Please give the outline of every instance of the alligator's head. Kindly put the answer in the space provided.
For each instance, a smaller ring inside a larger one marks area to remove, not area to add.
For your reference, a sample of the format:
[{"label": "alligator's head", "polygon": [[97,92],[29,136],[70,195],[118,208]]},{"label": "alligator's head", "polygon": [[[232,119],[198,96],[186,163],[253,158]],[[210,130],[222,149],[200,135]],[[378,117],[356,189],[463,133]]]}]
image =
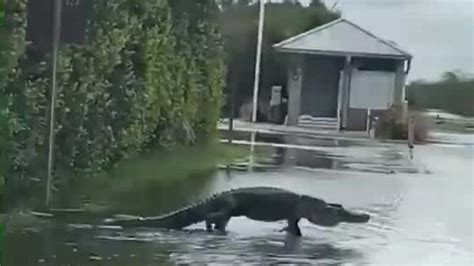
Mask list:
[{"label": "alligator's head", "polygon": [[309,220],[312,223],[317,225],[329,227],[338,225],[340,223],[365,223],[369,221],[370,217],[368,214],[354,212],[345,209],[342,205],[338,204],[326,203],[322,200],[310,197],[303,196],[302,201],[302,216]]},{"label": "alligator's head", "polygon": [[329,209],[337,214],[340,219],[341,222],[350,223],[365,223],[369,221],[371,216],[365,213],[361,213],[347,210],[342,205],[329,203],[328,206]]}]

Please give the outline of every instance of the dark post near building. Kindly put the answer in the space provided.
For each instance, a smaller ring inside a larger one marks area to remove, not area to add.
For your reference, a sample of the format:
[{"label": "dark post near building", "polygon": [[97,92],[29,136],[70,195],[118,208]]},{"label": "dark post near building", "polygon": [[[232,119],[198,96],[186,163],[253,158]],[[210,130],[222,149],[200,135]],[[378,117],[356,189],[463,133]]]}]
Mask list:
[{"label": "dark post near building", "polygon": [[28,50],[40,55],[51,54],[52,73],[49,120],[50,121],[49,136],[48,159],[46,187],[46,207],[50,206],[52,177],[53,166],[54,134],[57,76],[57,61],[60,44],[83,44],[85,40],[87,4],[86,0],[28,0],[27,24],[27,40],[32,43]]}]

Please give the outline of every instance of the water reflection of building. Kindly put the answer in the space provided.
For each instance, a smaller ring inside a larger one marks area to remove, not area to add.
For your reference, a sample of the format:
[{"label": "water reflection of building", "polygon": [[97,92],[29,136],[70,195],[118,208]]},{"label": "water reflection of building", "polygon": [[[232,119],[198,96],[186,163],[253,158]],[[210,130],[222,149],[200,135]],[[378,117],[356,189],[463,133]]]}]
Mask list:
[{"label": "water reflection of building", "polygon": [[[283,142],[286,144],[302,146],[302,148],[293,147],[289,148],[278,147],[276,150],[275,162],[280,165],[291,166],[297,166],[313,168],[335,169],[340,167],[340,162],[323,149],[326,147],[334,147],[338,146],[337,140],[321,139],[313,139],[295,136],[282,136]],[[321,147],[321,150],[315,149],[309,149],[309,147]],[[308,150],[304,148],[308,146]]]}]

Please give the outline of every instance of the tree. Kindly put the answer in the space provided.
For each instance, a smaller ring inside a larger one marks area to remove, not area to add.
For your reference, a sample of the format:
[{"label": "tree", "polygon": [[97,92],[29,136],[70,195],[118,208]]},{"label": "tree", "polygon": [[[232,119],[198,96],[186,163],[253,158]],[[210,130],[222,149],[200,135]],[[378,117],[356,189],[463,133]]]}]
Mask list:
[{"label": "tree", "polygon": [[0,214],[4,211],[5,182],[8,166],[10,162],[8,154],[10,141],[9,123],[8,116],[8,98],[5,92],[4,87],[6,83],[8,68],[8,43],[9,45],[7,32],[4,24],[5,14],[5,1],[0,0]]},{"label": "tree", "polygon": [[448,82],[455,82],[459,81],[458,75],[454,72],[452,71],[448,71],[444,73],[443,74],[442,76],[443,80],[444,80]]}]

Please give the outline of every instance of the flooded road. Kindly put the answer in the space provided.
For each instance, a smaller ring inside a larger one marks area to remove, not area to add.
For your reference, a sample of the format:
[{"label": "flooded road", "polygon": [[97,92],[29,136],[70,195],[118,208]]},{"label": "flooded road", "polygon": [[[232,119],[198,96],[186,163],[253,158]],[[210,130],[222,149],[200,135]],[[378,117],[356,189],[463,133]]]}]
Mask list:
[{"label": "flooded road", "polygon": [[[234,218],[229,222],[227,235],[205,233],[203,224],[194,225],[183,231],[94,229],[87,223],[76,224],[69,221],[48,221],[26,228],[18,228],[7,233],[6,241],[6,265],[178,265],[182,264],[211,265],[266,265],[275,263],[305,265],[470,265],[474,263],[473,249],[473,178],[474,146],[469,144],[429,145],[416,146],[411,161],[407,145],[360,141],[340,141],[282,136],[272,136],[271,142],[264,135],[257,139],[256,156],[233,165],[221,166],[221,170],[211,176],[198,195],[203,198],[215,193],[232,188],[255,186],[274,186],[340,203],[349,208],[370,213],[373,219],[367,224],[344,224],[334,228],[317,227],[304,220],[300,223],[303,237],[298,239],[280,232],[286,223],[266,223],[253,221],[243,218]],[[245,135],[235,144],[247,146]]]}]

